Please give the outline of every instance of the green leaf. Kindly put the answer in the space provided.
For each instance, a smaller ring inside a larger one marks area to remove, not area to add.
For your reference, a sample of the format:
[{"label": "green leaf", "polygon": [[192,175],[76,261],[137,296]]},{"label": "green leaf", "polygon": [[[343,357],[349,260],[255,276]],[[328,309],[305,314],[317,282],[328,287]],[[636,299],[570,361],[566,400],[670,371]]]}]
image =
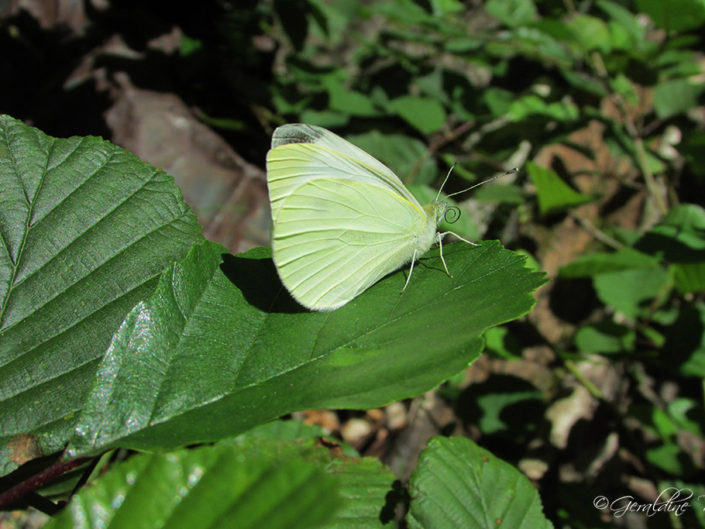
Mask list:
[{"label": "green leaf", "polygon": [[284,441],[304,441],[309,440],[315,442],[317,446],[323,437],[341,448],[343,455],[358,458],[360,457],[358,451],[340,439],[326,433],[321,426],[313,424],[307,424],[297,420],[287,419],[279,419],[262,424],[250,429],[243,433],[233,438],[221,441],[225,443],[230,442],[238,442],[255,440]]},{"label": "green leaf", "polygon": [[[235,437],[233,440],[238,442],[264,439],[274,441],[314,440],[321,437],[327,437],[321,425],[309,424],[296,420],[275,420],[260,425],[249,430]],[[355,452],[349,455],[360,455]],[[231,442],[227,440],[222,442]]]},{"label": "green leaf", "polygon": [[380,1],[369,3],[367,7],[370,14],[382,15],[403,25],[413,26],[418,25],[422,26],[427,25],[432,25],[435,18],[419,4],[412,0],[394,0],[392,1]]},{"label": "green leaf", "polygon": [[599,299],[604,303],[631,318],[635,318],[647,311],[656,297],[665,293],[669,285],[670,277],[668,272],[660,268],[646,268],[599,274],[593,277],[593,283]]},{"label": "green leaf", "polygon": [[705,209],[695,204],[683,204],[671,209],[662,220],[639,239],[635,245],[639,250],[655,255],[670,262],[676,286],[681,293],[705,291]]},{"label": "green leaf", "polygon": [[481,99],[487,106],[493,116],[502,116],[508,113],[515,98],[515,96],[511,91],[489,86],[482,94]]},{"label": "green leaf", "polygon": [[667,403],[667,411],[670,417],[677,426],[676,433],[679,429],[684,431],[688,431],[696,435],[703,436],[703,427],[700,425],[705,425],[703,412],[702,408],[695,400],[687,398],[677,398]]},{"label": "green leaf", "polygon": [[[535,402],[541,404],[541,393],[533,388],[515,388],[502,387],[500,382],[499,387],[494,391],[477,394],[475,400],[477,406],[480,413],[477,425],[481,432],[486,435],[490,435],[502,432],[515,436],[518,432],[505,415],[512,417],[511,408],[518,405],[520,409]],[[531,419],[524,414],[523,418],[527,428]]]},{"label": "green leaf", "polygon": [[535,302],[530,293],[544,282],[543,275],[525,270],[522,259],[495,242],[485,242],[477,248],[461,243],[443,245],[445,260],[455,278],[447,278],[435,248],[416,264],[410,286],[401,294],[407,270],[395,272],[335,312],[307,312],[294,301],[282,287],[267,249],[258,249],[242,256],[221,258],[224,249],[210,242],[194,247],[185,260],[166,270],[153,297],[138,305],[124,321],[98,371],[96,381],[82,413],[69,452],[76,455],[117,445],[138,448],[171,447],[227,437],[295,410],[323,408],[368,408],[422,393],[465,368],[481,353],[483,331],[527,312]]},{"label": "green leaf", "polygon": [[[541,62],[565,68],[570,67],[573,63],[572,55],[565,43],[566,35],[570,35],[564,22],[555,20],[546,19],[533,23],[530,27],[522,26],[515,29],[514,34],[510,36],[513,40],[508,44],[514,52],[536,58]],[[485,49],[490,53],[494,53],[493,49],[500,41],[494,41],[487,44]]]},{"label": "green leaf", "polygon": [[408,123],[420,132],[424,134],[429,134],[440,130],[446,120],[446,114],[442,105],[433,99],[409,95],[400,97],[391,101],[391,108],[398,114]]},{"label": "green leaf", "polygon": [[526,166],[528,174],[536,189],[540,212],[543,214],[559,211],[592,201],[593,199],[576,191],[563,182],[557,174],[551,169],[542,167],[532,162],[527,162]]},{"label": "green leaf", "polygon": [[[56,139],[7,116],[1,116],[0,125],[0,325],[0,473],[6,473],[28,459],[60,450],[65,446],[92,381],[98,363],[123,318],[139,300],[151,294],[164,267],[183,256],[194,242],[201,240],[199,225],[170,176],[107,141],[92,137]],[[25,453],[21,447],[32,447]]]},{"label": "green leaf", "polygon": [[617,27],[621,28],[629,34],[632,40],[632,43],[641,49],[645,44],[645,27],[640,23],[635,14],[618,4],[608,0],[597,0],[596,5],[610,17]]},{"label": "green leaf", "polygon": [[46,529],[84,529],[110,527],[157,527],[165,529],[238,527],[243,529],[266,527],[270,528],[315,527],[331,519],[340,504],[338,478],[320,470],[318,465],[290,452],[283,458],[272,457],[270,450],[259,451],[225,444],[219,446],[177,451],[169,454],[135,455],[126,462],[116,466],[90,486],[86,487],[73,498],[66,509],[47,525]]},{"label": "green leaf", "polygon": [[347,115],[367,117],[378,116],[380,112],[368,96],[360,92],[345,87],[344,80],[339,78],[339,75],[331,75],[323,78],[323,83],[328,92],[330,110],[341,112]]},{"label": "green leaf", "polygon": [[646,450],[646,460],[653,465],[670,474],[677,476],[683,476],[689,473],[686,469],[692,469],[692,463],[680,447],[674,443],[665,443],[654,448]]},{"label": "green leaf", "polygon": [[598,50],[603,53],[609,53],[611,40],[609,29],[603,20],[592,16],[579,14],[567,21],[567,26],[572,32],[573,41],[578,43],[583,53],[594,50]]},{"label": "green leaf", "polygon": [[701,0],[637,0],[636,5],[638,10],[649,15],[656,25],[667,30],[680,31],[684,31],[696,28],[705,22],[705,1]]},{"label": "green leaf", "polygon": [[705,378],[705,303],[698,302],[686,306],[681,309],[675,322],[667,331],[665,344],[663,348],[663,355],[668,358],[668,367],[675,367],[682,375]]},{"label": "green leaf", "polygon": [[467,424],[477,425],[482,433],[499,437],[505,437],[514,439],[528,435],[541,423],[545,410],[542,394],[533,384],[515,376],[498,374],[492,376],[483,382],[471,384],[458,396],[456,407],[463,421]]},{"label": "green leaf", "polygon": [[583,72],[578,72],[567,69],[561,69],[560,73],[573,88],[584,91],[597,96],[602,97],[607,95],[607,91],[603,82],[600,80]]},{"label": "green leaf", "polygon": [[658,69],[659,75],[662,79],[681,79],[698,76],[702,73],[702,68],[698,62],[698,53],[692,50],[669,49],[665,49],[657,55],[655,67]]},{"label": "green leaf", "polygon": [[327,529],[345,529],[353,527],[362,527],[369,529],[394,526],[392,522],[394,517],[393,513],[384,513],[388,497],[393,489],[393,485],[396,479],[393,473],[376,458],[367,457],[359,460],[345,459],[331,459],[326,466],[326,470],[339,477],[341,482],[340,493],[343,506],[339,508],[334,517],[326,526]]},{"label": "green leaf", "polygon": [[531,94],[522,97],[512,102],[508,111],[508,116],[514,121],[520,121],[525,119],[530,116],[543,116],[561,121],[572,121],[578,118],[579,113],[577,107],[572,103],[567,101],[555,102],[548,102],[536,95]]},{"label": "green leaf", "polygon": [[464,10],[465,6],[461,2],[457,0],[430,0],[430,4],[432,7],[433,14],[440,17],[444,16],[448,14],[456,13]]},{"label": "green leaf", "polygon": [[347,125],[350,120],[350,116],[341,112],[330,110],[319,111],[311,109],[306,109],[299,115],[300,122],[320,126],[327,128],[335,128]]},{"label": "green leaf", "polygon": [[658,259],[628,247],[626,247],[614,253],[599,252],[595,252],[581,256],[570,263],[559,268],[559,277],[575,278],[578,277],[588,277],[604,273],[647,268],[660,268]]},{"label": "green leaf", "polygon": [[700,82],[695,83],[687,79],[677,79],[659,83],[654,90],[654,109],[658,118],[665,119],[683,113],[697,105],[699,95],[705,90],[705,86]]},{"label": "green leaf", "polygon": [[[484,41],[480,38],[467,35],[462,37],[450,38],[443,43],[445,50],[453,54],[464,55],[483,47]],[[418,78],[416,82],[418,85]],[[445,93],[443,97],[446,97]]]},{"label": "green leaf", "polygon": [[624,97],[626,101],[634,105],[637,105],[639,101],[639,96],[632,81],[622,74],[618,74],[609,81],[611,87],[615,92],[620,94]]},{"label": "green leaf", "polygon": [[673,274],[675,285],[679,292],[684,293],[688,293],[701,292],[705,291],[705,261],[698,263],[681,263],[672,265]]},{"label": "green leaf", "polygon": [[543,516],[541,503],[537,492],[526,477],[515,468],[477,445],[467,438],[444,438],[436,437],[430,441],[428,447],[421,454],[418,465],[411,478],[410,485],[412,498],[408,520],[410,529],[442,528],[493,529],[500,527],[510,527],[514,529],[528,529],[551,528],[552,524]]},{"label": "green leaf", "polygon": [[[414,78],[413,83],[418,88],[426,95],[442,104],[448,104],[450,100],[449,96],[444,85],[444,71],[441,67],[437,67],[425,75],[420,75]],[[449,45],[447,41],[445,45],[447,49]]]},{"label": "green leaf", "polygon": [[492,185],[481,186],[475,193],[473,198],[479,202],[493,202],[503,204],[520,205],[526,201],[521,188],[517,185],[509,184],[502,184],[496,183]]},{"label": "green leaf", "polygon": [[587,353],[623,353],[632,351],[634,347],[635,335],[634,331],[628,327],[607,320],[598,323],[585,326],[580,328],[575,335],[575,344],[579,351]]},{"label": "green leaf", "polygon": [[[629,52],[634,48],[633,39],[628,30],[618,23],[611,21],[607,24],[610,36],[610,46],[613,51],[617,50]],[[606,64],[608,70],[613,72],[614,68],[611,66],[624,60],[621,57],[612,56]]]},{"label": "green leaf", "polygon": [[348,25],[359,16],[360,5],[352,2],[330,2],[323,0],[306,0],[312,9],[314,15],[309,18],[309,26],[313,34],[333,46],[338,46],[345,38]]},{"label": "green leaf", "polygon": [[[334,457],[332,452],[318,445],[319,439],[324,436],[320,428],[293,421],[274,421],[259,426],[226,443],[241,445],[258,454],[268,454],[272,459],[286,460],[297,457],[304,457],[307,461],[315,462],[320,469],[336,478],[340,504],[333,518],[326,523],[326,529],[343,529],[351,527],[362,527],[371,529],[384,526],[394,517],[384,514],[388,502],[387,497],[393,488],[396,479],[391,470],[374,457],[359,458],[351,448],[342,447],[349,457]],[[282,443],[283,439],[298,442],[294,443]]]},{"label": "green leaf", "polygon": [[684,131],[685,137],[682,145],[679,150],[687,161],[688,169],[698,176],[701,177],[705,176],[705,132],[701,131],[692,131]]},{"label": "green leaf", "polygon": [[695,204],[682,204],[671,209],[661,221],[647,232],[635,245],[640,251],[657,254],[670,262],[698,262],[705,261],[705,208]]},{"label": "green leaf", "polygon": [[179,52],[181,56],[188,56],[203,49],[203,42],[199,39],[193,38],[188,36],[184,34],[181,39],[180,48]]},{"label": "green leaf", "polygon": [[489,329],[485,334],[486,344],[486,350],[490,353],[507,360],[517,359],[521,357],[521,345],[517,339],[510,333],[506,326],[500,326]]},{"label": "green leaf", "polygon": [[678,430],[678,426],[674,420],[667,413],[660,409],[654,407],[652,410],[652,422],[662,440],[670,440],[671,438],[675,438]]},{"label": "green leaf", "polygon": [[537,10],[533,0],[488,0],[485,4],[485,8],[489,14],[511,27],[525,25],[533,21],[537,15]]}]

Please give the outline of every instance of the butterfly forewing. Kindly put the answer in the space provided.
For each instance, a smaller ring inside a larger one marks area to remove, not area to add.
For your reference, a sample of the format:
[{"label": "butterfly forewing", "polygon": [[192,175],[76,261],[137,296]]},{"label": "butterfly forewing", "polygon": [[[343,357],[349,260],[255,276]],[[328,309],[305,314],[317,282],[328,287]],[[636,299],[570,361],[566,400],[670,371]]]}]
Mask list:
[{"label": "butterfly forewing", "polygon": [[[389,188],[420,209],[420,204],[391,170],[366,152],[324,128],[301,124],[288,124],[275,129],[272,141],[272,147],[267,156],[268,180],[271,192],[273,182],[277,195],[285,196],[305,180],[323,177],[348,178],[358,181],[364,181]],[[279,196],[269,198],[274,202]]]}]

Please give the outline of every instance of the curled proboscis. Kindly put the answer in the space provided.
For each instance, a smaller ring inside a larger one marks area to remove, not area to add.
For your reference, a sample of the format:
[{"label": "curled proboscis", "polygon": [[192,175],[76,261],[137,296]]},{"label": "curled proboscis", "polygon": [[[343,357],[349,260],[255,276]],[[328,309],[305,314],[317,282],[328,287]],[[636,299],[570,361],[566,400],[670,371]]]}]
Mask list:
[{"label": "curled proboscis", "polygon": [[452,224],[458,221],[461,215],[461,209],[456,206],[448,206],[444,214],[444,219],[447,223]]}]

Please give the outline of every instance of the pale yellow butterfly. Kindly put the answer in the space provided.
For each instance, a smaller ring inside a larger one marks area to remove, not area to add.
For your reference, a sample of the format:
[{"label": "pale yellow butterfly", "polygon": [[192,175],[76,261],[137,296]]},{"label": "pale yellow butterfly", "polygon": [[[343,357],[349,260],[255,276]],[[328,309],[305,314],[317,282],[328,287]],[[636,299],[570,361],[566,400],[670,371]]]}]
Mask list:
[{"label": "pale yellow butterfly", "polygon": [[[422,207],[396,175],[382,163],[354,145],[322,127],[302,124],[288,124],[274,130],[271,148],[267,155],[267,176],[273,224],[272,237],[273,259],[282,282],[296,300],[309,309],[322,311],[333,310],[347,303],[389,273],[410,262],[411,266],[404,290],[410,280],[415,260],[429,250],[434,242],[441,244],[443,236],[451,232],[437,233],[437,225],[446,213],[447,205],[437,201]],[[441,247],[441,258],[446,271],[450,275],[444,260]]]}]

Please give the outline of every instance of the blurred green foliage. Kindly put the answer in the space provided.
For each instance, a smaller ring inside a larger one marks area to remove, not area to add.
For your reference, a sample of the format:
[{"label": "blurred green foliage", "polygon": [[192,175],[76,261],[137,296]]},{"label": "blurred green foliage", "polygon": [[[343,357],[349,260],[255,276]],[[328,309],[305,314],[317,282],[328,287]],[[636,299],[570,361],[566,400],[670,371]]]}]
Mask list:
[{"label": "blurred green foliage", "polygon": [[[616,455],[607,464],[625,478],[635,472],[646,479],[701,480],[705,467],[702,455],[705,439],[703,380],[705,376],[705,230],[703,150],[705,143],[705,64],[702,52],[705,8],[698,0],[663,1],[519,2],[492,0],[471,7],[456,1],[403,2],[310,1],[294,22],[275,8],[273,15],[286,38],[277,40],[277,69],[271,88],[273,107],[271,126],[284,122],[303,121],[333,128],[393,167],[406,182],[433,186],[455,160],[461,165],[457,176],[471,181],[518,164],[523,178],[478,189],[476,199],[495,205],[494,226],[504,244],[517,247],[530,240],[540,263],[566,246],[569,259],[559,257],[554,290],[578,288],[575,295],[551,300],[554,316],[567,324],[558,340],[538,330],[541,339],[591,392],[608,421],[584,441],[595,452],[616,432],[621,447],[640,459],[640,471]],[[512,409],[537,402],[537,390],[512,391],[502,384],[486,394],[478,386],[472,398],[449,388],[443,394],[460,406],[471,401],[471,421],[488,445],[521,454]],[[611,370],[627,377],[619,389],[599,387],[583,377],[575,365],[603,354]],[[527,334],[512,326],[488,334],[488,351],[504,359],[518,359],[516,343],[526,346]],[[577,249],[554,228],[568,219],[578,222],[592,235],[586,245]],[[551,505],[553,519],[575,527],[587,527],[572,505]],[[603,483],[600,494],[625,490],[601,473],[585,480],[588,487]],[[585,292],[595,299],[574,319],[565,305],[580,304]],[[548,410],[562,392],[543,391],[543,407]],[[549,472],[540,484],[548,490],[557,484]],[[465,213],[471,216],[479,201],[465,204]],[[562,456],[567,458],[578,446],[571,442]],[[631,200],[637,212],[626,212]],[[699,523],[690,512],[687,523]],[[665,516],[658,526],[671,526]]]}]

